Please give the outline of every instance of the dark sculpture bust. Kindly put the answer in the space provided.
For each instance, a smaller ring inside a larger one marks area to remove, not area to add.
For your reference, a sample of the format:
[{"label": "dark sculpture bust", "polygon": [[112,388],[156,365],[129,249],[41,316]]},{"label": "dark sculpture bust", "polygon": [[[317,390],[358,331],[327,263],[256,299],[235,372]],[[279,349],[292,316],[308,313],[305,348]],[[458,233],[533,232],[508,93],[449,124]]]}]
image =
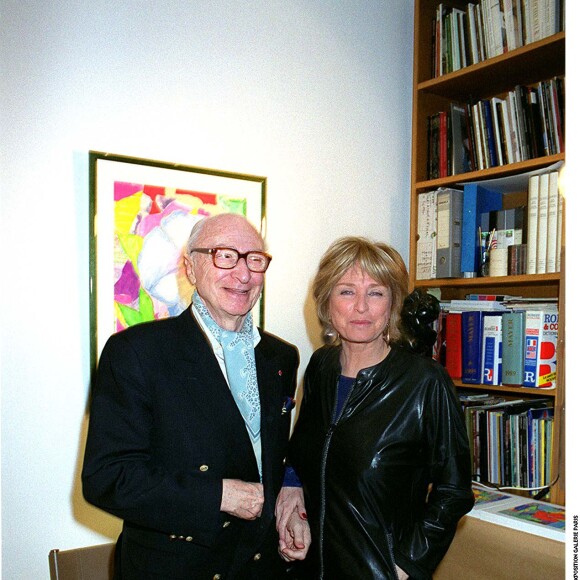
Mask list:
[{"label": "dark sculpture bust", "polygon": [[433,347],[437,337],[437,333],[433,326],[433,322],[438,318],[440,311],[439,301],[433,296],[422,290],[416,289],[405,298],[401,314],[402,322],[406,340],[406,346],[416,353],[427,356],[431,356]]}]

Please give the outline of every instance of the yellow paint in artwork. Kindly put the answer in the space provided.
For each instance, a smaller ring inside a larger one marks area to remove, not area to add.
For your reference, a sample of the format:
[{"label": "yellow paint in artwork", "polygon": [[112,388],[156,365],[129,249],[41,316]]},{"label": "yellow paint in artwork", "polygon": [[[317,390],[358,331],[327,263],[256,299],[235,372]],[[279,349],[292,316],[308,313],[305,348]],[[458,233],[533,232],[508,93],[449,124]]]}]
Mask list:
[{"label": "yellow paint in artwork", "polygon": [[120,234],[126,234],[130,233],[132,225],[134,224],[135,220],[141,209],[141,200],[144,192],[138,192],[115,202],[114,216],[115,222],[115,230]]},{"label": "yellow paint in artwork", "polygon": [[136,273],[139,272],[137,259],[142,249],[144,241],[142,237],[134,234],[118,234],[119,242],[125,253],[131,262]]},{"label": "yellow paint in artwork", "polygon": [[119,321],[121,325],[125,328],[127,327],[127,324],[125,320],[121,310],[118,304],[115,300],[114,305],[114,309],[115,319]]},{"label": "yellow paint in artwork", "polygon": [[198,209],[196,213],[199,213],[203,209],[203,213],[209,215],[207,216],[212,216],[223,213],[226,211],[223,207],[215,204],[202,204]]},{"label": "yellow paint in artwork", "polygon": [[190,213],[194,213],[194,214],[198,213],[199,209],[203,204],[201,200],[197,197],[191,195],[177,194],[173,197],[179,204],[184,206],[190,208]]}]

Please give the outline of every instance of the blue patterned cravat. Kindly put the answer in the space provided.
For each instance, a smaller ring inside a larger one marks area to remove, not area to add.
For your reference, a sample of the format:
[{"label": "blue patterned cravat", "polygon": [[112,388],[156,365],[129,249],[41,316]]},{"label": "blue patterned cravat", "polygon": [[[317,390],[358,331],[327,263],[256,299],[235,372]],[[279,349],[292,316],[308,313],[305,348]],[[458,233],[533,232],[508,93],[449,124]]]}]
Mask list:
[{"label": "blue patterned cravat", "polygon": [[254,447],[256,447],[260,437],[260,401],[257,380],[253,338],[253,321],[251,311],[247,314],[240,332],[235,332],[222,329],[212,318],[207,308],[201,300],[198,293],[194,290],[193,299],[194,306],[204,322],[215,338],[222,346],[228,382],[235,401],[244,419],[246,426]]}]

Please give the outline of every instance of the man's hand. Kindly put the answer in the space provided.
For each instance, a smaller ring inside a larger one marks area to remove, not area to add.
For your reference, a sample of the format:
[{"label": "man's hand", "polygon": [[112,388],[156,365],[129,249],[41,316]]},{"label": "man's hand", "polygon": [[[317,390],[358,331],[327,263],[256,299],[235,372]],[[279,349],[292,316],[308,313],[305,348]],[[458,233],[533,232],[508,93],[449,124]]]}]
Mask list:
[{"label": "man's hand", "polygon": [[260,516],[263,508],[264,500],[263,486],[259,483],[249,482],[245,482],[240,480],[224,479],[223,483],[222,500],[220,510],[229,514],[245,520],[253,520]]},{"label": "man's hand", "polygon": [[304,512],[299,513],[296,509],[288,519],[284,530],[279,529],[279,546],[278,550],[280,555],[287,563],[296,560],[302,560],[305,558],[311,543],[311,539],[310,528]]}]

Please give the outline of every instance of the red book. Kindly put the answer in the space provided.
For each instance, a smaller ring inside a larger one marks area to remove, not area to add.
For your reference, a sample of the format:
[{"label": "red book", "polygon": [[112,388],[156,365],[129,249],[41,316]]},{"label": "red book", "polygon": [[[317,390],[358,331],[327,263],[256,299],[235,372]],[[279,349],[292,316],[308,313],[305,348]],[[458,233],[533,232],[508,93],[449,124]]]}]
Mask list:
[{"label": "red book", "polygon": [[446,353],[445,366],[449,374],[452,379],[461,379],[462,373],[462,351],[461,322],[462,316],[460,312],[448,312],[446,319]]}]

